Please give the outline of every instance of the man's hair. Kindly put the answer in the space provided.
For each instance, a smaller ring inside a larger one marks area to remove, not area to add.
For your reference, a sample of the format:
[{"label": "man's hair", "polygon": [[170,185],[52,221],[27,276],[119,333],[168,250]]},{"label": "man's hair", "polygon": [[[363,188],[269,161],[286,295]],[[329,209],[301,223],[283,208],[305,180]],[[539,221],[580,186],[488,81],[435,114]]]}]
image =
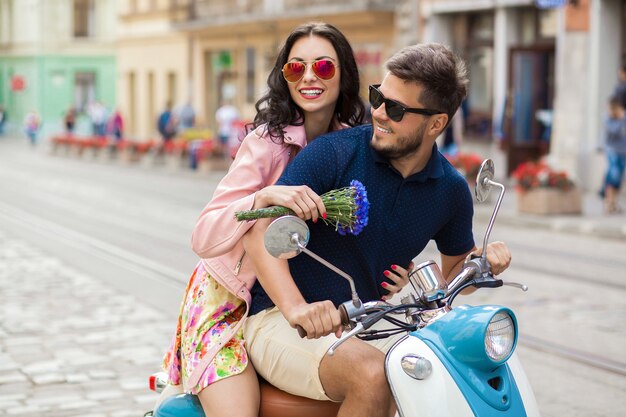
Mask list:
[{"label": "man's hair", "polygon": [[338,65],[340,73],[340,90],[334,113],[337,120],[350,126],[355,126],[362,123],[365,110],[363,103],[359,96],[360,87],[358,70],[352,47],[342,32],[330,24],[319,22],[312,22],[298,26],[290,33],[278,54],[273,68],[268,77],[268,92],[258,100],[255,106],[257,113],[251,127],[255,128],[267,122],[270,135],[274,140],[283,141],[284,129],[287,125],[303,124],[304,114],[291,97],[287,83],[282,74],[283,65],[287,62],[293,45],[301,38],[309,36],[316,36],[326,39],[333,45],[339,61]]},{"label": "man's hair", "polygon": [[468,77],[465,63],[447,47],[441,44],[430,43],[428,44],[419,44],[406,47],[395,54],[387,61],[386,66],[391,74],[405,81],[419,84],[423,89],[422,93],[418,100],[428,108],[437,110],[447,114],[450,122],[467,93]]}]

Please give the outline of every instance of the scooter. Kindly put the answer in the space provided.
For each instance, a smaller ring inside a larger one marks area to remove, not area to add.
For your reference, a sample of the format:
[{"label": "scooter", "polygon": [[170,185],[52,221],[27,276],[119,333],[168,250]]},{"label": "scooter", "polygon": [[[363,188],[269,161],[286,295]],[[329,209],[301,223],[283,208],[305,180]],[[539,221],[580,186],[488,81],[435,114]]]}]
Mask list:
[{"label": "scooter", "polygon": [[[288,259],[304,252],[348,280],[352,294],[351,300],[343,303],[339,309],[346,332],[327,350],[330,356],[349,338],[356,337],[363,340],[383,338],[402,332],[406,332],[386,354],[385,369],[387,379],[401,417],[539,417],[540,413],[530,384],[515,352],[518,335],[516,315],[507,307],[492,305],[452,307],[453,301],[466,288],[496,288],[507,285],[527,291],[526,285],[503,281],[494,277],[484,251],[482,255],[468,257],[460,273],[448,284],[434,260],[421,263],[408,275],[412,290],[396,305],[382,301],[362,302],[357,294],[353,280],[350,276],[307,249],[309,233],[306,223],[295,216],[285,216],[272,221],[265,234],[265,246],[269,253],[279,258]],[[261,417],[291,416],[336,416],[338,404],[304,399],[280,391],[266,383],[262,383]],[[482,244],[485,249],[506,188],[494,180],[494,163],[488,159],[483,162],[477,177],[475,192],[477,201],[484,202],[493,186],[499,188],[500,192]],[[205,417],[196,396],[182,394],[165,400],[153,415],[160,417],[186,416]],[[385,319],[390,329],[372,329],[373,325]]]}]

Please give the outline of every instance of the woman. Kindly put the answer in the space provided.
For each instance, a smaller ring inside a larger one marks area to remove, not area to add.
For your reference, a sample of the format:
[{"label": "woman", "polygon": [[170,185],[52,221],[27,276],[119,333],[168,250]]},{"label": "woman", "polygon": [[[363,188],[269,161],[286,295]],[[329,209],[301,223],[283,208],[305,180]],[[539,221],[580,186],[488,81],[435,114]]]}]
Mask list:
[{"label": "woman", "polygon": [[[259,390],[256,374],[248,361],[240,326],[247,313],[246,297],[238,297],[226,288],[228,278],[245,283],[244,294],[254,281],[253,267],[244,254],[241,238],[255,222],[235,222],[235,211],[278,205],[289,206],[299,217],[315,221],[326,212],[319,197],[306,186],[292,187],[273,186],[287,164],[309,141],[322,134],[362,123],[364,107],[359,97],[358,72],[351,47],[343,34],[331,25],[320,23],[309,23],[297,27],[288,37],[268,78],[269,91],[256,104],[257,113],[249,133],[243,142],[229,171],[219,184],[212,199],[202,212],[193,231],[192,248],[202,259],[191,276],[181,310],[176,334],[171,347],[164,360],[164,366],[169,374],[171,384],[182,385],[184,391],[197,394],[207,416],[230,415],[257,417],[259,405]],[[397,292],[406,281],[407,271],[403,270],[391,292]]]}]

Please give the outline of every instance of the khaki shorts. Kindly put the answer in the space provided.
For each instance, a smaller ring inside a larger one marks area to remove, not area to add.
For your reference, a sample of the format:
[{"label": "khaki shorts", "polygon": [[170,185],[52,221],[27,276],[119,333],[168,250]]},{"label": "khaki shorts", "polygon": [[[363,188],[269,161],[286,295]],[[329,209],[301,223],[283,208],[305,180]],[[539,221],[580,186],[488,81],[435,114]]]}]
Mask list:
[{"label": "khaki shorts", "polygon": [[[244,337],[246,341],[248,353],[258,374],[273,385],[282,390],[292,394],[318,400],[331,400],[325,393],[319,377],[318,369],[321,362],[328,349],[337,339],[334,334],[317,339],[306,339],[300,338],[297,331],[291,327],[277,307],[272,307],[247,318],[244,327]],[[386,353],[405,333],[403,333],[383,339],[365,342]],[[383,320],[376,324],[382,328],[389,328],[390,324]]]}]

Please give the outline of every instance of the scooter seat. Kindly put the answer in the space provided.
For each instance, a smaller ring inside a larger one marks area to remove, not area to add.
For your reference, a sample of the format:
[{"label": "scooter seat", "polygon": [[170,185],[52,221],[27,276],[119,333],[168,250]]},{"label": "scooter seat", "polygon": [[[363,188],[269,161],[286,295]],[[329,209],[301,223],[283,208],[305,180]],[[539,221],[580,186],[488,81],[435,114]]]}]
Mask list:
[{"label": "scooter seat", "polygon": [[261,392],[261,403],[259,417],[336,417],[341,403],[315,400],[290,394],[280,390],[265,381],[260,380]]}]

